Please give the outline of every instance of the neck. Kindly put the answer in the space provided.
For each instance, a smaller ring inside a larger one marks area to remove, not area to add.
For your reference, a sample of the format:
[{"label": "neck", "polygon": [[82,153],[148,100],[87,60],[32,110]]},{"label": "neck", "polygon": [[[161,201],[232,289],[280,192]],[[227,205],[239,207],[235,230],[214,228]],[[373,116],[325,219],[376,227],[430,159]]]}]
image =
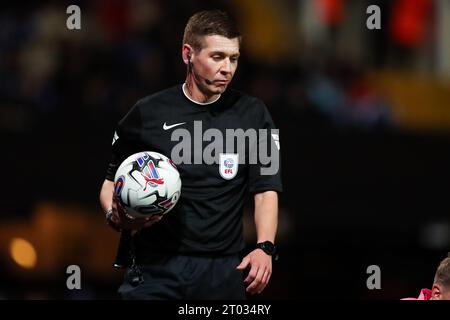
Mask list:
[{"label": "neck", "polygon": [[217,94],[209,95],[205,93],[200,90],[192,75],[191,74],[186,77],[185,83],[186,85],[186,93],[189,97],[191,99],[196,102],[201,103],[208,103],[216,101],[220,96],[220,94]]}]

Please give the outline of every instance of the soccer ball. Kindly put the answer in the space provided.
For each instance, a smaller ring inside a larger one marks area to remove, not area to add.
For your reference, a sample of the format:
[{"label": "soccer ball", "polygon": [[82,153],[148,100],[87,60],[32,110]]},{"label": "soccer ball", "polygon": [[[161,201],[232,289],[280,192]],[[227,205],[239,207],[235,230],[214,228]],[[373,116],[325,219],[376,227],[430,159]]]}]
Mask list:
[{"label": "soccer ball", "polygon": [[154,215],[163,215],[169,212],[176,204],[180,198],[181,190],[181,181],[179,173],[176,167],[170,159],[159,153],[146,151],[131,155],[121,163],[115,175],[114,187],[116,196],[128,215],[135,218],[150,217]]}]

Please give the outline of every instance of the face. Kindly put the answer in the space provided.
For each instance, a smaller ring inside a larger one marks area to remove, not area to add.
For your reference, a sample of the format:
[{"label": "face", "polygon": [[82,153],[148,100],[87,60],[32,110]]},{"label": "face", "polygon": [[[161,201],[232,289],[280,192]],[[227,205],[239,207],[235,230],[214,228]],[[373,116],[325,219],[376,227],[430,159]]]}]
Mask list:
[{"label": "face", "polygon": [[239,42],[238,38],[230,39],[216,34],[211,36],[205,36],[203,40],[203,47],[199,52],[193,51],[190,52],[191,57],[193,77],[196,84],[200,91],[206,95],[210,96],[223,93],[232,79],[237,68],[239,55]]}]

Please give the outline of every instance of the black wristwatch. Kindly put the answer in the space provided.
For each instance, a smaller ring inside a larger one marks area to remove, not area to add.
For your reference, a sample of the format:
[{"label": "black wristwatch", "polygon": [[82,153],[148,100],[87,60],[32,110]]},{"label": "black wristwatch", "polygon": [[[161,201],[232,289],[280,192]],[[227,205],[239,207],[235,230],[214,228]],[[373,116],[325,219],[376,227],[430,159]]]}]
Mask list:
[{"label": "black wristwatch", "polygon": [[265,241],[256,244],[256,248],[262,249],[265,253],[273,257],[275,259],[273,260],[278,260],[278,255],[276,246],[270,241]]}]

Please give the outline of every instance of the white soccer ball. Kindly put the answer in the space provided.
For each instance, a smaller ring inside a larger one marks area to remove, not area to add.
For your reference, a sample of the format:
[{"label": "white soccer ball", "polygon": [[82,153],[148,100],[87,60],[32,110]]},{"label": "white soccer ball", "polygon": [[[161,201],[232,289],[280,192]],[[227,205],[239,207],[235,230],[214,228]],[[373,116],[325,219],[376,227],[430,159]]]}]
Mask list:
[{"label": "white soccer ball", "polygon": [[154,152],[146,151],[131,155],[121,163],[115,175],[115,179],[114,183],[115,193],[127,214],[135,218],[148,217],[155,215],[163,215],[169,212],[176,204],[180,198],[181,190],[181,182],[180,175],[176,167],[170,159],[160,153]]}]

